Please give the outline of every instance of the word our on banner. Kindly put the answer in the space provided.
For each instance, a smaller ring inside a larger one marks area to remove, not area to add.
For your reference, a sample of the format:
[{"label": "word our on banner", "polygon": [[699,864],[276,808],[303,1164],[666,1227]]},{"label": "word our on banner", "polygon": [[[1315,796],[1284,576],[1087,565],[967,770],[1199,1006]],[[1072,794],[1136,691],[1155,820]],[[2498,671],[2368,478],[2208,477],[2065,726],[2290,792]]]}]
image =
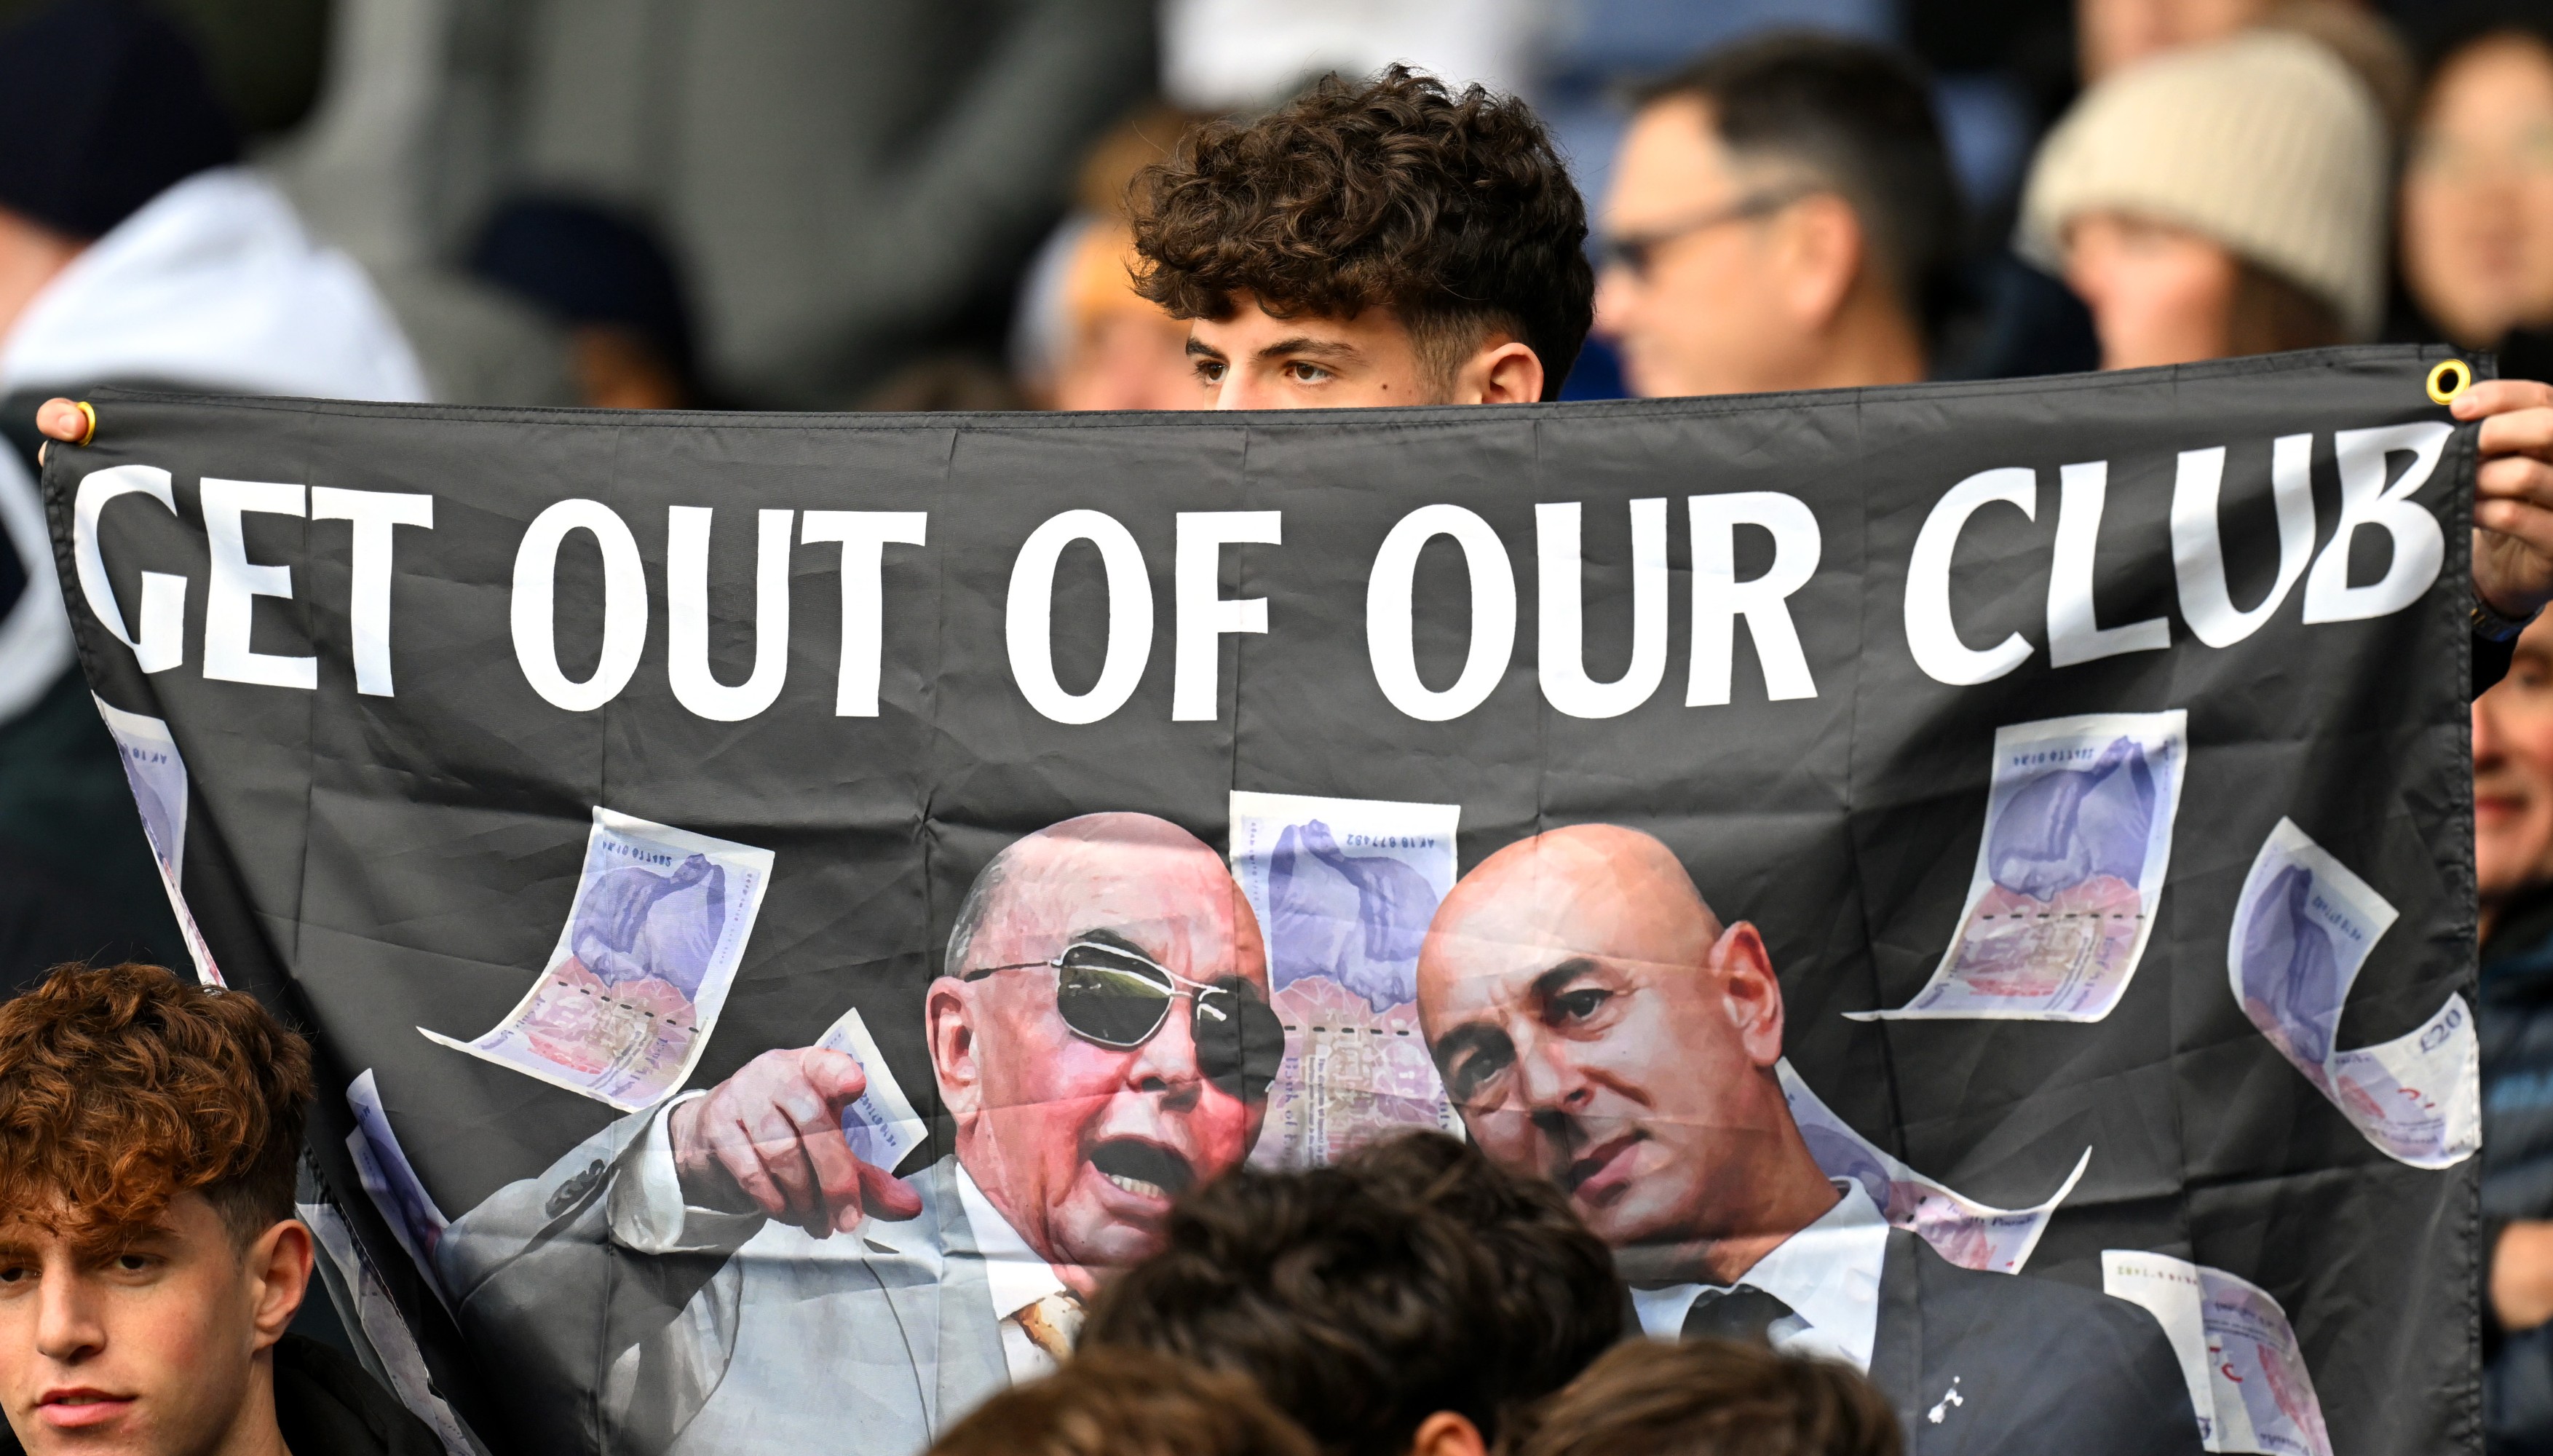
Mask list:
[{"label": "word our on banner", "polygon": [[[2480,1127],[2465,682],[2473,440],[2423,389],[2437,350],[2373,347],[2094,377],[1734,399],[1205,416],[765,416],[458,409],[100,392],[95,443],[52,452],[44,487],[79,651],[201,974],[284,1004],[323,1041],[313,1215],[384,1370],[449,1440],[511,1451],[916,1453],[989,1394],[1054,1368],[1103,1281],[1158,1246],[1175,1200],[1237,1168],[1306,1169],[1410,1132],[1463,1137],[1498,1167],[1553,1182],[1615,1253],[1643,1331],[1672,1338],[1737,1280],[1779,1301],[1774,1343],[1867,1371],[1920,1453],[2260,1451],[2328,1456],[2478,1450],[2473,1199]],[[744,1127],[790,1172],[736,1161]]]}]

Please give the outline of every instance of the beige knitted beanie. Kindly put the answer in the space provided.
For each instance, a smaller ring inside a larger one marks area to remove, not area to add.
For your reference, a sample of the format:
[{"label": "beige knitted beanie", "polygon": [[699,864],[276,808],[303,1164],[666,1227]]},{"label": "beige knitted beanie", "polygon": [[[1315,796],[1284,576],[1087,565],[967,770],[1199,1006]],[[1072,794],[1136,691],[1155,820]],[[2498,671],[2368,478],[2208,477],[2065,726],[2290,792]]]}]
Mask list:
[{"label": "beige knitted beanie", "polygon": [[2050,270],[2061,270],[2063,228],[2084,212],[2112,209],[2189,228],[2331,304],[2353,337],[2371,338],[2380,326],[2385,288],[2387,156],[2386,127],[2363,82],[2323,46],[2297,35],[2259,30],[2207,46],[2167,54],[2121,71],[2089,90],[2051,133],[2035,160],[2023,204],[2018,244],[2024,256]]}]

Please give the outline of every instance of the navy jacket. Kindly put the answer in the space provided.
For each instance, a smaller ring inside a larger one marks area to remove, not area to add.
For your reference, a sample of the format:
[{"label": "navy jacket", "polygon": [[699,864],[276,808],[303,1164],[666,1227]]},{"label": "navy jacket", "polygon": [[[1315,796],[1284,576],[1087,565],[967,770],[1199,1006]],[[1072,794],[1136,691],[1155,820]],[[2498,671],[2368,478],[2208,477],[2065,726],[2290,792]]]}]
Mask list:
[{"label": "navy jacket", "polygon": [[[2501,1227],[2511,1219],[2553,1219],[2553,887],[2545,887],[2511,908],[2482,952],[2479,1028],[2484,1097],[2483,1189],[2486,1252],[2495,1247]],[[2553,1455],[2553,1323],[2514,1333],[2499,1329],[2485,1302],[2485,1390],[2487,1446],[2497,1456]]]}]

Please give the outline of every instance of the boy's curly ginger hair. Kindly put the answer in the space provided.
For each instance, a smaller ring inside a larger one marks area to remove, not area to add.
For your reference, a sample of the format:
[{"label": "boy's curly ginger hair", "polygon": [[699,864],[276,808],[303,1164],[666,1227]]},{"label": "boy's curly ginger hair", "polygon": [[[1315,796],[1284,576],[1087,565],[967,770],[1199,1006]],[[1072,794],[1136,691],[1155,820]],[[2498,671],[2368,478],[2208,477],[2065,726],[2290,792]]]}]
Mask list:
[{"label": "boy's curly ginger hair", "polygon": [[1138,255],[1137,290],[1179,318],[1229,319],[1239,293],[1251,294],[1272,316],[1351,319],[1368,307],[1388,307],[1407,326],[1423,363],[1444,378],[1495,332],[1525,342],[1545,367],[1545,398],[1555,397],[1590,329],[1595,277],[1583,250],[1588,228],[1585,205],[1548,132],[1524,102],[1471,85],[1457,94],[1433,77],[1396,64],[1359,85],[1331,75],[1287,105],[1254,121],[1216,120],[1188,132],[1172,157],[1140,174],[1131,201]]},{"label": "boy's curly ginger hair", "polygon": [[308,1045],[250,996],[183,981],[165,967],[138,963],[92,966],[60,965],[38,987],[0,1007],[0,1222],[30,1223],[89,1247],[107,1247],[157,1222],[171,1200],[188,1191],[205,1194],[242,1246],[276,1222],[292,1217],[297,1155],[313,1090]]}]

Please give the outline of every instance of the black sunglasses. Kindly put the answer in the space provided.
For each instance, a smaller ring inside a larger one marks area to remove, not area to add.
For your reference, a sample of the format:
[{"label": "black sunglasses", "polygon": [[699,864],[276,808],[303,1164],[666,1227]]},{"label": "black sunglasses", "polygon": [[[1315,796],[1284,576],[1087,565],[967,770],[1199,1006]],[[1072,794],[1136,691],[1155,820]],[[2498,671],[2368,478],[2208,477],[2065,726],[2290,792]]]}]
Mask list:
[{"label": "black sunglasses", "polygon": [[1054,959],[983,967],[962,973],[968,983],[999,972],[1030,968],[1054,969],[1057,1011],[1069,1030],[1086,1041],[1120,1051],[1144,1045],[1166,1025],[1173,1002],[1183,996],[1192,1002],[1191,1030],[1201,1072],[1220,1089],[1246,1102],[1263,1100],[1285,1053],[1282,1025],[1256,985],[1236,975],[1206,983],[1180,975],[1136,952],[1096,941],[1073,941]]}]

